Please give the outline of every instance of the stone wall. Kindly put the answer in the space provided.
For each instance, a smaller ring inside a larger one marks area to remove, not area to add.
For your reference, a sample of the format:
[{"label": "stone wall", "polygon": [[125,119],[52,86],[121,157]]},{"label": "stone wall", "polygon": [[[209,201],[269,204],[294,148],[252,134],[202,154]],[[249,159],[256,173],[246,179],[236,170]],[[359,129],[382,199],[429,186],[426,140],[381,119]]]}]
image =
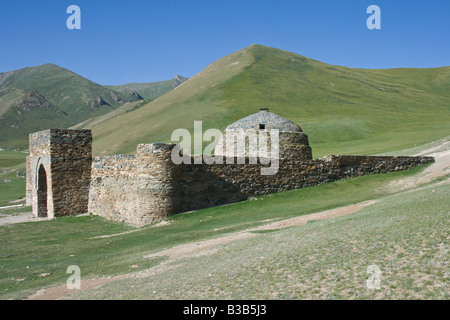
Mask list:
[{"label": "stone wall", "polygon": [[138,145],[137,155],[118,155],[106,157],[97,157],[93,159],[89,200],[89,212],[114,220],[126,222],[135,225],[144,225],[179,211],[176,206],[178,194],[175,177],[178,167],[173,164],[170,157],[171,146],[166,144]]},{"label": "stone wall", "polygon": [[175,145],[167,144],[147,144],[138,146],[137,155],[122,155],[93,158],[92,174],[89,198],[89,211],[107,218],[141,226],[172,214],[245,200],[252,196],[262,195],[311,186],[346,178],[368,174],[389,172],[408,169],[435,160],[429,157],[342,156],[330,156],[320,159],[289,158],[280,160],[278,171],[276,175],[261,175],[262,164],[250,164],[247,158],[244,164],[238,164],[238,159],[234,157],[234,164],[227,164],[224,158],[222,164],[194,164],[193,157],[190,164],[174,165],[171,159],[171,151]]},{"label": "stone wall", "polygon": [[328,156],[321,159],[280,159],[278,172],[274,175],[261,175],[260,169],[265,166],[260,164],[254,165],[248,164],[238,165],[236,159],[235,164],[195,165],[180,165],[177,178],[179,194],[177,207],[182,211],[191,210],[241,201],[253,196],[264,195],[294,189],[303,188],[346,178],[359,176],[368,174],[383,173],[407,169],[433,161],[435,158],[425,157],[395,157],[373,156]]}]

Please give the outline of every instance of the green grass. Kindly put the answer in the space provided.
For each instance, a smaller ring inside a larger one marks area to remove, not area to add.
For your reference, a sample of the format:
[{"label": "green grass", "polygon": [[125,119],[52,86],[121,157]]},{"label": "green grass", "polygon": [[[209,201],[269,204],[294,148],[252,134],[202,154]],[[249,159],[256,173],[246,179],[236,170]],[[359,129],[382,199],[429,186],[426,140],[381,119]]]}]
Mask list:
[{"label": "green grass", "polygon": [[[91,239],[96,236],[114,234],[136,229],[95,216],[60,218],[51,221],[24,223],[0,227],[0,275],[0,298],[23,298],[39,288],[64,283],[67,278],[66,271],[68,266],[74,264],[80,266],[83,278],[101,277],[130,272],[130,265],[138,265],[137,270],[147,268],[161,262],[157,259],[143,259],[143,255],[148,254],[183,243],[209,238],[259,225],[266,219],[286,218],[310,213],[379,197],[387,194],[385,184],[389,181],[418,172],[420,168],[389,174],[373,175],[339,181],[314,187],[290,191],[257,198],[253,200],[171,216],[169,225],[156,228],[146,227],[135,232],[114,237],[101,239]],[[49,277],[39,278],[40,273],[52,273]]]},{"label": "green grass", "polygon": [[15,207],[4,209],[0,209],[0,217],[4,217],[18,215],[21,213],[28,213],[32,212],[32,207],[30,206],[26,206],[23,204],[22,203],[20,207]]},{"label": "green grass", "polygon": [[[449,283],[448,269],[449,253],[448,234],[450,230],[448,200],[450,184],[441,185],[384,197],[377,203],[349,216],[309,223],[305,225],[260,234],[256,237],[245,239],[220,246],[218,251],[205,256],[189,257],[166,266],[167,270],[153,277],[129,278],[109,283],[98,289],[75,294],[68,298],[79,299],[339,299],[449,299],[448,287]],[[381,288],[373,290],[367,288],[366,282],[371,274],[366,271],[370,265],[377,265],[381,271]]]},{"label": "green grass", "polygon": [[[25,164],[24,162],[27,155],[26,153],[13,151],[4,151],[0,153],[0,207],[12,205],[10,201],[21,199],[25,196],[25,179],[22,175],[25,170]],[[16,172],[19,169],[21,176],[17,177]]]},{"label": "green grass", "polygon": [[6,169],[14,167],[20,165],[24,163],[26,159],[27,153],[14,151],[0,151],[0,169]]},{"label": "green grass", "polygon": [[422,145],[418,145],[411,148],[404,149],[391,152],[383,153],[380,155],[394,156],[399,154],[407,156],[414,155],[423,154],[423,152],[431,153],[430,152],[429,150],[434,150],[431,152],[442,152],[448,150],[448,147],[450,143],[450,135],[449,135],[447,136],[446,136],[441,139]]},{"label": "green grass", "polygon": [[25,195],[25,185],[26,185],[24,177],[16,177],[16,172],[15,171],[5,174],[0,171],[0,207],[12,205],[11,201],[22,199]]},{"label": "green grass", "polygon": [[140,100],[133,102],[128,102],[112,111],[102,115],[98,116],[92,117],[76,125],[71,127],[71,129],[89,129],[94,126],[113,118],[117,117],[125,113],[131,112],[141,107],[146,101]]},{"label": "green grass", "polygon": [[427,69],[392,69],[374,70],[356,69],[330,65],[289,52],[257,45],[252,45],[217,61],[176,89],[133,112],[105,122],[93,127],[95,154],[133,153],[138,143],[168,142],[174,129],[181,128],[192,130],[194,120],[202,120],[204,129],[215,128],[222,130],[230,123],[256,112],[263,106],[299,124],[308,135],[314,157],[321,157],[328,154],[374,154],[409,148],[442,138],[447,135],[450,128],[450,67]]}]

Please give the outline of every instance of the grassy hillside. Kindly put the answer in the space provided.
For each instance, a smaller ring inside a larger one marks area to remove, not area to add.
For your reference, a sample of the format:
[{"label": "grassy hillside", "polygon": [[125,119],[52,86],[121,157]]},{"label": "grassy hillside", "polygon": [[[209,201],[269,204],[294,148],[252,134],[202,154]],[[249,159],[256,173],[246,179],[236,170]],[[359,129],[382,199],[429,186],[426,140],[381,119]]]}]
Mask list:
[{"label": "grassy hillside", "polygon": [[[391,181],[418,173],[423,168],[416,168],[411,170],[387,174],[372,175],[338,181],[332,183],[260,197],[239,203],[170,216],[170,224],[158,227],[150,226],[138,229],[94,216],[60,218],[50,221],[17,224],[0,227],[1,258],[0,273],[0,299],[23,298],[42,287],[64,284],[68,276],[65,271],[69,265],[78,265],[82,269],[82,281],[95,277],[104,277],[147,269],[163,262],[165,258],[144,258],[149,254],[184,243],[213,238],[268,223],[266,219],[280,219],[303,215],[366,200],[386,197],[386,203],[376,207],[374,214],[367,214],[365,210],[351,217],[311,223],[307,225],[274,232],[262,233],[268,236],[232,243],[231,247],[204,258],[184,259],[178,267],[165,269],[157,284],[150,278],[139,279],[140,285],[129,279],[137,289],[130,292],[119,288],[130,288],[129,283],[117,282],[110,292],[101,292],[96,298],[153,298],[148,293],[149,287],[158,292],[156,299],[169,297],[186,298],[230,298],[267,298],[267,284],[274,286],[281,282],[280,288],[271,287],[272,298],[280,298],[277,293],[290,294],[284,298],[304,297],[304,291],[290,292],[282,287],[292,283],[292,279],[283,277],[283,282],[277,278],[280,273],[287,274],[292,270],[294,275],[301,271],[307,255],[318,260],[310,260],[305,270],[305,277],[295,277],[296,281],[307,287],[321,288],[328,278],[320,279],[322,272],[328,268],[340,273],[340,278],[331,283],[353,288],[356,283],[344,281],[353,265],[347,264],[354,261],[363,280],[368,279],[364,269],[370,264],[382,264],[384,273],[390,268],[395,257],[389,258],[389,248],[408,245],[405,250],[413,246],[415,251],[407,254],[404,260],[417,254],[423,239],[431,240],[438,245],[443,239],[442,227],[448,226],[445,211],[447,186],[434,188],[433,206],[427,206],[427,198],[432,190],[409,196],[405,194],[391,200],[386,185]],[[266,282],[258,272],[247,269],[252,265],[257,266],[258,270],[266,270]],[[385,249],[376,257],[372,251],[381,243]],[[426,269],[434,275],[442,269],[438,266]],[[396,232],[396,227],[404,222],[408,222],[402,232]],[[401,295],[406,285],[396,283]],[[229,281],[237,281],[238,286],[228,286]],[[349,259],[339,258],[341,254],[351,255]],[[338,290],[329,292],[333,294],[346,294]],[[408,234],[408,244],[404,240],[404,234]],[[201,262],[204,266],[200,268],[195,261]],[[368,250],[361,254],[364,244]],[[246,290],[252,287],[253,296]],[[348,249],[353,246],[355,250],[353,254]],[[290,290],[296,290],[297,286],[289,286]],[[392,226],[382,231],[387,224]],[[435,237],[427,237],[434,232]],[[328,261],[336,261],[331,266]],[[186,275],[191,280],[183,279]],[[277,260],[280,265],[272,263]],[[416,232],[417,228],[424,232]],[[343,237],[341,241],[335,237]]]},{"label": "grassy hillside", "polygon": [[[139,277],[110,282],[99,288],[78,293],[67,298],[72,299],[262,299],[352,299],[378,299],[401,300],[419,299],[448,300],[448,264],[449,252],[446,238],[450,227],[446,207],[446,195],[450,190],[450,184],[443,186],[385,197],[377,203],[349,216],[321,221],[315,221],[281,230],[270,230],[256,236],[222,245],[203,255],[192,255],[165,265],[155,277],[150,271]],[[379,289],[369,290],[366,285],[371,275],[367,270],[371,265],[377,266],[381,272]]]},{"label": "grassy hillside", "polygon": [[169,92],[182,83],[189,79],[178,75],[173,79],[164,81],[145,83],[130,83],[121,85],[111,86],[104,86],[106,87],[126,95],[130,95],[132,92],[136,92],[145,99],[155,99]]},{"label": "grassy hillside", "polygon": [[136,110],[93,127],[95,154],[134,153],[137,143],[170,141],[171,132],[178,127],[192,130],[194,120],[202,120],[205,128],[217,128],[222,130],[230,123],[255,112],[261,107],[269,107],[271,111],[298,123],[309,136],[314,156],[319,157],[328,154],[374,154],[420,145],[447,135],[450,128],[450,68],[366,70],[330,65],[292,53],[259,45],[253,45],[214,62],[204,70],[169,93]]},{"label": "grassy hillside", "polygon": [[0,147],[11,149],[19,147],[26,148],[28,144],[28,133],[50,128],[65,128],[95,116],[101,115],[111,111],[129,101],[128,97],[86,79],[68,70],[52,64],[46,64],[40,66],[22,69],[0,74]]},{"label": "grassy hillside", "polygon": [[134,111],[139,108],[143,106],[149,100],[140,100],[132,102],[127,102],[114,110],[102,115],[92,117],[69,128],[74,129],[91,129],[92,127],[116,117],[120,116],[120,115]]},{"label": "grassy hillside", "polygon": [[[25,168],[25,162],[27,154],[22,152],[8,151],[0,151],[0,207],[5,206],[9,206],[17,203],[13,201],[21,200],[25,195],[25,180],[24,176]],[[20,174],[16,174],[18,170]],[[23,200],[19,203],[25,202]],[[12,200],[14,203],[11,203]]]}]

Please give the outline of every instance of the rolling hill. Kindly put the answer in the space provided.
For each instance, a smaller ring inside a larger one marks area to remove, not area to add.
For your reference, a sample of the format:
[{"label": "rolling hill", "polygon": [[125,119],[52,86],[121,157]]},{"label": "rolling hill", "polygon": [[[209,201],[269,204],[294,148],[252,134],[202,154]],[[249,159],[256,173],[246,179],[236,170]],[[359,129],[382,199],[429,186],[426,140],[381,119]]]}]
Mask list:
[{"label": "rolling hill", "polygon": [[376,154],[420,145],[447,136],[450,129],[450,67],[423,69],[406,68],[398,69],[357,69],[323,63],[297,54],[259,45],[251,45],[212,63],[205,69],[173,90],[136,110],[93,126],[94,154],[134,153],[138,143],[169,142],[173,129],[184,128],[193,131],[193,120],[203,120],[203,129],[216,128],[223,130],[227,125],[264,107],[299,124],[309,136],[314,158],[329,154]]},{"label": "rolling hill", "polygon": [[0,74],[0,146],[8,148],[20,147],[26,148],[28,144],[28,133],[50,128],[65,128],[92,117],[107,113],[129,101],[128,97],[110,89],[104,87],[61,67],[51,64],[45,64],[40,66],[27,68]]}]

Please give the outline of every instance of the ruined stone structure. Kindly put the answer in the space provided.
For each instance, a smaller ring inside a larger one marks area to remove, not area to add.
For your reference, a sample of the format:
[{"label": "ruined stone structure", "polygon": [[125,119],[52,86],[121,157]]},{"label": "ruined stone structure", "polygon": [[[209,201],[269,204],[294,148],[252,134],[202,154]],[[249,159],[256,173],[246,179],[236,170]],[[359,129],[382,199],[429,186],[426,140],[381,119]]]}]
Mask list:
[{"label": "ruined stone structure", "polygon": [[[270,130],[275,129],[278,133],[279,146],[277,151],[280,158],[312,159],[312,154],[307,135],[303,133],[302,129],[296,124],[285,118],[270,112],[266,108],[262,108],[258,113],[248,116],[233,123],[227,126],[215,149],[215,155],[234,157],[252,157],[255,153],[257,146],[259,145],[261,136],[266,140],[262,142],[263,146],[267,141],[267,156],[270,157],[269,151],[273,150],[274,146],[271,142]],[[240,151],[238,143],[244,141]],[[257,143],[251,144],[252,138]],[[260,133],[267,133],[264,135],[260,135]],[[239,139],[243,137],[246,139]]]},{"label": "ruined stone structure", "polygon": [[30,134],[29,147],[30,154],[27,158],[26,173],[26,196],[27,204],[32,206],[34,215],[51,218],[70,215],[76,213],[87,212],[92,159],[92,136],[90,130],[62,130],[52,129]]},{"label": "ruined stone structure", "polygon": [[[232,164],[224,160],[221,164],[211,164],[203,158],[203,164],[195,164],[194,157],[190,157],[190,164],[173,164],[171,156],[175,144],[154,143],[137,145],[137,154],[91,157],[92,132],[86,130],[46,130],[30,135],[30,156],[27,160],[27,202],[33,205],[33,211],[36,216],[54,217],[89,212],[106,218],[139,226],[151,223],[172,214],[245,200],[250,197],[316,185],[350,177],[408,169],[435,160],[429,157],[349,156],[329,156],[319,159],[312,159],[307,137],[298,126],[286,119],[264,111],[226,128],[224,136],[239,128],[261,130],[280,129],[280,155],[278,172],[273,175],[261,175],[261,168],[268,166],[261,159],[235,158]],[[216,150],[216,156],[226,157],[222,150]]]}]

